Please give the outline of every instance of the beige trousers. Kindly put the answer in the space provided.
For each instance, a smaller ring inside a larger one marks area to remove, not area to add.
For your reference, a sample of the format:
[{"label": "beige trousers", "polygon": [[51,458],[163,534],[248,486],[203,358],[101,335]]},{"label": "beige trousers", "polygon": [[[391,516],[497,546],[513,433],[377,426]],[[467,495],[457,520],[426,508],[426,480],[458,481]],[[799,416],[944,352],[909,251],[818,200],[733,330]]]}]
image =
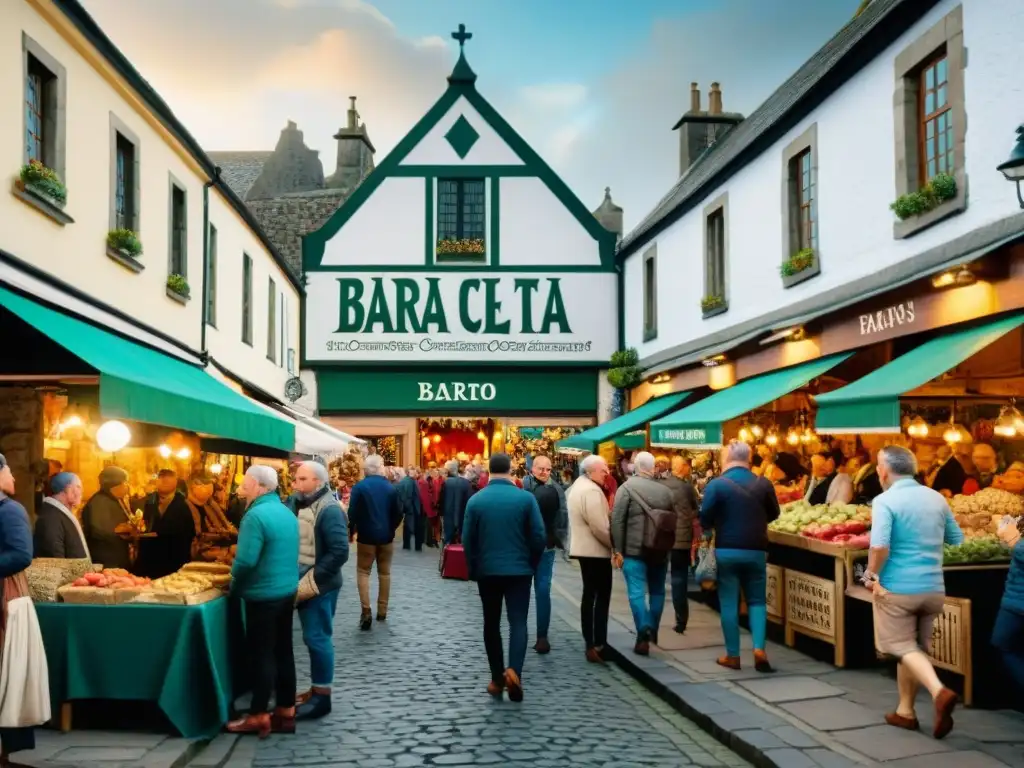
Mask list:
[{"label": "beige trousers", "polygon": [[391,566],[393,554],[393,544],[379,545],[373,545],[357,543],[357,585],[363,614],[371,613],[370,590],[370,574],[375,562],[377,564],[378,584],[377,614],[382,617],[387,615],[391,581]]}]

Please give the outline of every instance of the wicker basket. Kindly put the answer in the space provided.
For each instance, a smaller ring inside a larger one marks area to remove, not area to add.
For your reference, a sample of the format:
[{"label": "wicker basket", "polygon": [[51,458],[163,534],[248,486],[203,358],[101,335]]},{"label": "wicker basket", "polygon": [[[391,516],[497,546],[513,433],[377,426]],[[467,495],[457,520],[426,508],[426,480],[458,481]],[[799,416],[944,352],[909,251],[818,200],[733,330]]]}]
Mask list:
[{"label": "wicker basket", "polygon": [[63,586],[69,584],[92,570],[92,562],[89,558],[75,559],[47,558],[36,558],[25,572],[31,596],[34,602],[58,602],[58,589]]}]

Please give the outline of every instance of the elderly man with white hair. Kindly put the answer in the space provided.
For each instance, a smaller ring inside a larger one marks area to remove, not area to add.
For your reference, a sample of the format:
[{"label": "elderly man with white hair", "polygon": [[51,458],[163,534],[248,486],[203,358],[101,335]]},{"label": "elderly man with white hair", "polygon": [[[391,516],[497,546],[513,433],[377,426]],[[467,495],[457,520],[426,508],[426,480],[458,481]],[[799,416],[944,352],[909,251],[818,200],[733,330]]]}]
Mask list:
[{"label": "elderly man with white hair", "polygon": [[[675,516],[671,491],[655,479],[655,456],[645,451],[637,454],[634,459],[635,476],[631,477],[617,490],[612,512],[611,534],[614,566],[622,568],[627,588],[627,594],[637,633],[634,652],[640,655],[648,655],[651,642],[657,643],[658,632],[664,608],[669,557],[675,540]],[[650,528],[655,525],[655,519],[671,517],[672,538],[665,550],[650,548]]]},{"label": "elderly man with white hair", "polygon": [[570,533],[569,556],[579,562],[583,585],[583,590],[580,608],[581,628],[586,646],[586,659],[592,663],[603,663],[602,653],[607,640],[608,621],[613,579],[611,557],[610,512],[604,490],[604,483],[609,471],[606,461],[599,455],[591,454],[580,462],[580,475],[570,488],[567,497]]},{"label": "elderly man with white hair", "polygon": [[394,538],[401,521],[402,512],[394,486],[384,475],[384,462],[378,454],[371,454],[364,460],[364,479],[355,484],[352,490],[349,505],[350,535],[357,537],[357,584],[361,605],[360,630],[367,631],[372,628],[373,618],[371,607],[369,577],[376,562],[378,577],[377,621],[381,622],[387,619],[390,590],[391,568]]},{"label": "elderly man with white hair", "polygon": [[[299,553],[299,525],[294,513],[283,504],[277,494],[278,476],[274,468],[256,465],[247,470],[238,493],[247,501],[247,510],[240,527],[236,556],[233,564],[231,592],[245,601],[247,639],[252,696],[249,715],[228,724],[227,731],[235,733],[254,733],[265,739],[271,732],[295,733],[296,676],[292,640],[293,615],[297,584],[297,564]],[[277,707],[272,717],[269,712],[269,701],[273,693]]]},{"label": "elderly man with white hair", "polygon": [[299,561],[299,576],[304,588],[300,590],[300,599],[308,597],[298,604],[298,614],[310,659],[311,689],[298,697],[297,719],[314,719],[330,714],[332,707],[331,694],[334,672],[333,624],[342,580],[341,570],[349,556],[348,525],[344,512],[331,490],[328,471],[324,465],[315,461],[305,461],[298,466],[292,486],[295,492],[291,500],[298,518],[300,538]]},{"label": "elderly man with white hair", "polygon": [[766,653],[767,609],[766,605],[767,575],[768,524],[779,517],[780,509],[772,482],[751,472],[751,448],[747,443],[734,440],[724,447],[721,454],[722,474],[706,486],[700,514],[701,526],[706,533],[714,530],[720,616],[727,654],[716,661],[720,666],[737,670],[741,669],[739,615],[740,590],[746,599],[753,642],[755,671],[768,673],[773,671]]}]

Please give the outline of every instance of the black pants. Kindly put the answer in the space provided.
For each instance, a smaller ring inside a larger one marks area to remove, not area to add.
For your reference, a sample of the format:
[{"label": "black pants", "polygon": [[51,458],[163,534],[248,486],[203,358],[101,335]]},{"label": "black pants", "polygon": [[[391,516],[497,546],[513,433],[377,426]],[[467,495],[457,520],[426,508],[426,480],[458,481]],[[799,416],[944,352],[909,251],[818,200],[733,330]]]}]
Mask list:
[{"label": "black pants", "polygon": [[688,597],[687,598],[690,561],[690,549],[673,549],[670,556],[671,574],[671,591],[676,627],[682,629],[686,628],[689,616]]},{"label": "black pants", "polygon": [[601,647],[606,644],[612,585],[612,566],[610,558],[580,557],[579,561],[583,583],[583,592],[581,604],[581,627],[587,648]]},{"label": "black pants", "polygon": [[277,707],[286,708],[294,707],[296,695],[296,675],[294,659],[292,631],[295,599],[293,595],[283,599],[268,601],[246,601],[246,630],[252,687],[251,714],[261,714],[269,712],[269,700],[274,692]]},{"label": "black pants", "polygon": [[528,634],[527,621],[533,576],[492,576],[479,579],[478,586],[483,612],[483,625],[484,643],[492,679],[495,683],[502,683],[505,670],[503,645],[501,633],[501,613],[504,604],[509,625],[509,667],[521,677],[526,654]]},{"label": "black pants", "polygon": [[415,541],[415,547],[416,551],[421,551],[423,546],[426,523],[425,515],[417,512],[405,514],[403,529],[403,549],[409,550],[413,541]]}]

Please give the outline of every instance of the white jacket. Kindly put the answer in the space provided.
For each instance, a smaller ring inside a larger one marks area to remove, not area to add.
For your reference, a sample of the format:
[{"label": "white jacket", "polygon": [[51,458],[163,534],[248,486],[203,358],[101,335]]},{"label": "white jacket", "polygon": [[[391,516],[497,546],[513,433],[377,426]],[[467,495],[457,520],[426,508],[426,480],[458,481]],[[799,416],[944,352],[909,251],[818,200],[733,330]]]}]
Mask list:
[{"label": "white jacket", "polygon": [[567,501],[570,531],[570,557],[590,557],[611,558],[610,520],[610,511],[607,498],[602,488],[582,474],[569,489]]}]

